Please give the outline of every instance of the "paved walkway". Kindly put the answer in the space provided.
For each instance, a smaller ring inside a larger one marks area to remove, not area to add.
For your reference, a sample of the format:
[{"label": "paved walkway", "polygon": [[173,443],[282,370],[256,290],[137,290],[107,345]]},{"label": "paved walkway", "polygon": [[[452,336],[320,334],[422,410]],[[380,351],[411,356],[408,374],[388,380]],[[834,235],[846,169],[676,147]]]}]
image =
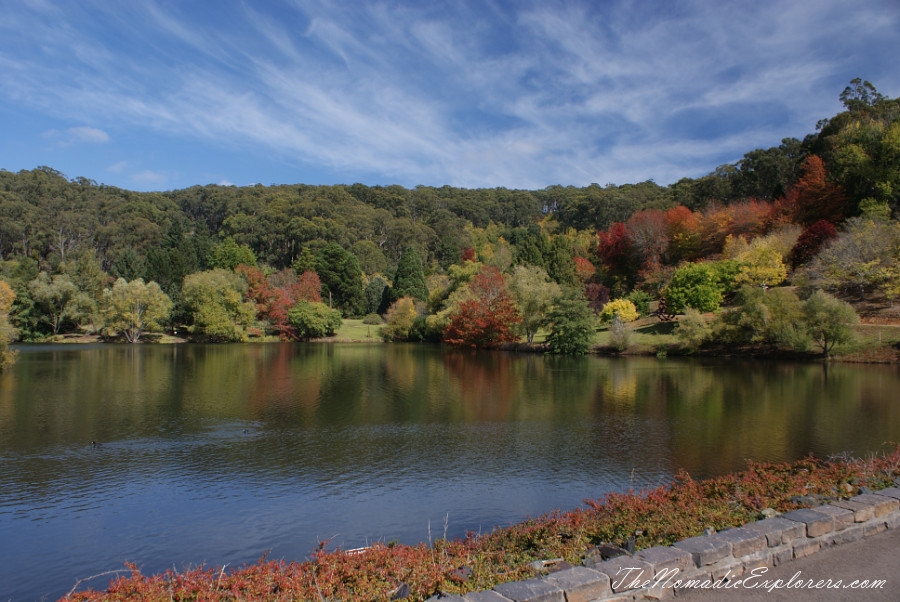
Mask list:
[{"label": "paved walkway", "polygon": [[711,602],[720,600],[726,602],[812,602],[852,601],[897,602],[900,598],[900,529],[893,529],[855,542],[821,549],[815,554],[771,568],[752,583],[774,582],[779,579],[784,583],[788,582],[799,572],[793,583],[813,581],[840,580],[844,586],[856,580],[885,580],[884,586],[879,589],[826,589],[824,585],[820,588],[774,589],[770,592],[765,589],[742,589],[679,592],[674,599],[680,602]]}]

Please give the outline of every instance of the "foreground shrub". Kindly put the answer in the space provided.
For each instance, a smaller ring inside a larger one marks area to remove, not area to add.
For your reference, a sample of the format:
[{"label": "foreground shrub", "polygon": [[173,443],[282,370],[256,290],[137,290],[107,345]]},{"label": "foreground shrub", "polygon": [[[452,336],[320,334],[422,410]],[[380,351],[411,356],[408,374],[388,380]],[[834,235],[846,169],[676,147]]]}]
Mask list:
[{"label": "foreground shrub", "polygon": [[169,571],[161,575],[145,576],[132,564],[127,565],[126,575],[115,578],[104,593],[92,590],[69,594],[66,599],[81,601],[137,599],[154,600],[388,600],[404,586],[409,588],[408,600],[424,600],[439,592],[459,594],[493,587],[499,583],[531,577],[530,562],[558,557],[578,565],[592,546],[605,541],[620,544],[633,537],[636,549],[665,545],[700,534],[708,527],[720,530],[757,520],[765,507],[783,512],[796,509],[813,495],[822,501],[855,495],[863,485],[875,490],[890,486],[900,474],[900,448],[888,454],[861,459],[818,460],[811,457],[791,463],[777,464],[752,463],[743,472],[695,482],[687,473],[679,472],[671,484],[639,492],[612,493],[595,500],[586,500],[584,507],[568,512],[555,512],[486,534],[413,546],[377,544],[363,551],[326,550],[324,543],[303,563],[265,560],[232,571],[202,567],[182,572]]}]

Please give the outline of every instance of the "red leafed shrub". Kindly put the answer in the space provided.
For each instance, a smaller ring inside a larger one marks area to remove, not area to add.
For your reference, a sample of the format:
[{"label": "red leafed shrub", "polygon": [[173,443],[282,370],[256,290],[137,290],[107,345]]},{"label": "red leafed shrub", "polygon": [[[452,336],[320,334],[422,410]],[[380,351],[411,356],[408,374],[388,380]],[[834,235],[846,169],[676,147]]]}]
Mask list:
[{"label": "red leafed shrub", "polygon": [[450,322],[444,331],[444,339],[447,343],[470,346],[476,348],[495,347],[503,343],[517,341],[518,337],[514,332],[515,326],[521,322],[521,318],[506,288],[505,279],[497,269],[487,265],[478,275],[474,276],[468,286],[472,298],[461,303],[458,310],[451,317]]},{"label": "red leafed shrub", "polygon": [[610,295],[609,289],[603,285],[598,283],[589,283],[585,285],[585,295],[588,301],[588,304],[595,314],[599,314],[605,304],[609,301]]},{"label": "red leafed shrub", "polygon": [[795,268],[808,262],[830,241],[837,237],[837,231],[835,227],[831,222],[824,220],[819,220],[808,227],[802,232],[790,253],[789,260],[791,267]]}]

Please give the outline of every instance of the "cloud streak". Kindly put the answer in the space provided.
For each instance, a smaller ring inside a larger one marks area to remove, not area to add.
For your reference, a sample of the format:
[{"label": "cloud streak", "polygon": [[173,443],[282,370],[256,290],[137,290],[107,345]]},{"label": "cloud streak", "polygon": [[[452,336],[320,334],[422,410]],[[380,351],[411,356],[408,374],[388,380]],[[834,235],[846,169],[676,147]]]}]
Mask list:
[{"label": "cloud streak", "polygon": [[[50,1],[13,7],[0,29],[0,73],[8,84],[0,93],[3,105],[61,122],[71,143],[110,143],[107,131],[123,131],[161,143],[188,143],[261,165],[264,160],[284,167],[284,183],[298,170],[322,179],[387,183],[538,188],[553,184],[624,183],[652,178],[661,183],[704,174],[756,147],[777,145],[782,137],[809,134],[817,120],[838,111],[837,94],[853,76],[868,78],[890,95],[899,93],[900,76],[888,65],[899,49],[900,9],[887,0],[863,0],[850,10],[842,0],[773,2],[685,2],[669,7],[651,2],[515,3],[456,3],[453,8],[416,3],[271,2],[264,9],[224,0],[213,15],[194,12],[196,7],[155,1],[114,7],[95,1],[76,4]],[[145,184],[160,183],[161,167],[150,165]],[[180,164],[179,171],[211,172],[211,165]],[[137,165],[128,156],[104,164]],[[148,161],[167,154],[163,146]]]}]

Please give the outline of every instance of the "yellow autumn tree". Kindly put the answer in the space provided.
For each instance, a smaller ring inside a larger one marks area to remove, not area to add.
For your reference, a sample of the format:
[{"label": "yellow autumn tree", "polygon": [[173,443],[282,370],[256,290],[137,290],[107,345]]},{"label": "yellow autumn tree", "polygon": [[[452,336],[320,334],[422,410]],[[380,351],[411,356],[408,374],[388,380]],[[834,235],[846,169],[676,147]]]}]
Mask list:
[{"label": "yellow autumn tree", "polygon": [[16,297],[15,293],[9,285],[5,281],[0,281],[0,371],[16,362],[16,352],[8,350],[9,342],[15,339],[16,333],[15,329],[10,325],[8,317],[12,304]]},{"label": "yellow autumn tree", "polygon": [[746,284],[751,286],[770,287],[780,285],[787,277],[787,270],[781,254],[775,248],[758,239],[752,242],[749,250],[740,254],[737,258],[741,265],[739,273],[735,277],[736,284]]},{"label": "yellow autumn tree", "polygon": [[415,300],[411,297],[402,297],[395,302],[388,310],[385,316],[386,325],[381,328],[381,335],[384,339],[389,341],[406,340],[419,314],[416,307]]}]

